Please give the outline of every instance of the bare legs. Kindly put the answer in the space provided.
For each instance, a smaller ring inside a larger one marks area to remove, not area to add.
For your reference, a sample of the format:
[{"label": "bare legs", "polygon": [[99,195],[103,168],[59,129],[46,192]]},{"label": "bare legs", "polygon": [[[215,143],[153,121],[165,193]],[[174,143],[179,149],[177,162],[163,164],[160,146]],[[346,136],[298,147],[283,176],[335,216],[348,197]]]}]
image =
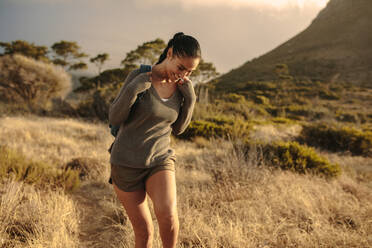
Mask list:
[{"label": "bare legs", "polygon": [[163,170],[158,172],[153,175],[147,180],[146,185],[147,192],[153,202],[155,214],[157,218],[159,225],[160,234],[164,248],[172,248],[176,247],[177,237],[178,237],[179,225],[177,209],[176,192],[176,188],[175,175],[174,171],[167,170]]},{"label": "bare legs", "polygon": [[147,201],[146,192],[143,190],[132,192],[125,192],[117,188],[117,186],[113,183],[114,188],[117,195],[120,201],[123,205],[130,220],[135,234],[135,248],[152,248],[153,226],[152,220]]},{"label": "bare legs", "polygon": [[[174,171],[168,170],[161,170],[152,175],[146,182],[146,186],[147,192],[153,203],[155,212],[159,225],[160,234],[164,248],[172,248],[176,247],[179,228],[179,224],[177,211],[176,188],[175,175]],[[147,201],[146,192],[143,190],[132,192],[125,192],[117,188],[113,183],[116,194],[123,205],[134,229],[136,248],[148,247],[152,247],[153,229],[153,225]]]}]

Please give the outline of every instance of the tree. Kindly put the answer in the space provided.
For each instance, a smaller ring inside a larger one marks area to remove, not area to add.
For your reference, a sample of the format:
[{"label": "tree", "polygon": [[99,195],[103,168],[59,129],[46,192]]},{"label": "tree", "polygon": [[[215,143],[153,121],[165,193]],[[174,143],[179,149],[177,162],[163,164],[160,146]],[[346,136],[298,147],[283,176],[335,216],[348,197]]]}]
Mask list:
[{"label": "tree", "polygon": [[108,60],[109,56],[107,53],[102,53],[104,54],[99,54],[95,57],[90,59],[90,62],[94,63],[97,66],[98,70],[98,74],[101,74],[102,67],[105,61]]},{"label": "tree", "polygon": [[53,63],[65,67],[69,66],[67,70],[72,70],[87,69],[87,64],[80,60],[81,59],[88,56],[88,55],[80,51],[80,46],[78,46],[76,42],[62,40],[62,41],[55,43],[51,47],[54,53],[54,56]]},{"label": "tree", "polygon": [[0,42],[0,47],[4,47],[4,51],[3,55],[8,55],[19,54],[38,60],[46,62],[50,62],[47,56],[48,52],[48,48],[44,46],[37,46],[33,43],[30,43],[26,41],[20,40],[15,40],[17,41],[13,41],[10,43],[4,42]]},{"label": "tree", "polygon": [[155,39],[155,40],[143,43],[143,44],[138,46],[136,49],[131,51],[127,53],[125,59],[121,61],[121,65],[131,70],[137,67],[141,64],[155,64],[163,51],[166,47],[166,46],[165,42],[161,39],[159,38]]},{"label": "tree", "polygon": [[198,66],[195,71],[191,74],[190,78],[194,83],[195,85],[198,84],[206,82],[214,78],[220,74],[216,71],[216,69],[212,62],[206,62],[201,58]]},{"label": "tree", "polygon": [[125,68],[124,69],[118,68],[114,69],[112,69],[106,70],[94,77],[90,78],[85,77],[81,77],[79,80],[81,85],[73,91],[76,93],[85,92],[89,91],[93,89],[97,90],[99,86],[101,87],[105,87],[112,84],[116,85],[124,81],[129,73],[129,69]]},{"label": "tree", "polygon": [[13,55],[5,55],[0,58],[0,99],[7,102],[25,103],[33,105],[44,105],[50,98],[57,97],[63,98],[71,90],[71,80],[69,75],[61,68],[59,68],[50,63],[41,62],[18,54]]}]

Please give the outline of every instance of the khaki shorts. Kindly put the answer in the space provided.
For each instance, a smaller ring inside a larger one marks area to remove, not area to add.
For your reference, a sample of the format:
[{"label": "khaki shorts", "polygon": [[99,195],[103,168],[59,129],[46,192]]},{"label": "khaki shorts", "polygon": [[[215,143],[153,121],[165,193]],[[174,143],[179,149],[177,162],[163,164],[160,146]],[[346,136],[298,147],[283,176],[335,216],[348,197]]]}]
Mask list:
[{"label": "khaki shorts", "polygon": [[145,190],[146,180],[151,176],[157,172],[163,170],[168,170],[175,171],[174,160],[170,159],[160,165],[148,168],[134,168],[111,164],[111,170],[109,182],[111,185],[113,181],[117,187],[125,192],[129,192],[136,191],[141,189]]}]

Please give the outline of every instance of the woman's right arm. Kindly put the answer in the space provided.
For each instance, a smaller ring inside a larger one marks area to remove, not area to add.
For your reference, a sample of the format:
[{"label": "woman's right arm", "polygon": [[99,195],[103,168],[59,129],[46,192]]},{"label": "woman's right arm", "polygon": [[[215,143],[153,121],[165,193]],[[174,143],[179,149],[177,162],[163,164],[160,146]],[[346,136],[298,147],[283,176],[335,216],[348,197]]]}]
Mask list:
[{"label": "woman's right arm", "polygon": [[135,102],[138,94],[146,90],[151,87],[151,83],[147,74],[148,73],[142,73],[138,74],[138,70],[134,70],[129,74],[124,83],[118,95],[115,99],[110,106],[109,111],[109,123],[114,126],[120,126],[128,117],[130,110],[132,106]]}]

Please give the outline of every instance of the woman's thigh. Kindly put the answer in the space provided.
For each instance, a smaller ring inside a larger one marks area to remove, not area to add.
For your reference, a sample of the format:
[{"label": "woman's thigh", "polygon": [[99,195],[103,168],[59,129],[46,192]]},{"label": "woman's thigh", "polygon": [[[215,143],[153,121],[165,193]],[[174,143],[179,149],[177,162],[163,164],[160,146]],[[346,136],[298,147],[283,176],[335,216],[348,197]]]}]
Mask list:
[{"label": "woman's thigh", "polygon": [[155,173],[148,178],[146,182],[146,190],[152,201],[154,205],[154,209],[156,214],[163,214],[167,215],[176,213],[177,207],[177,199],[176,188],[175,171],[173,170],[160,170]]},{"label": "woman's thigh", "polygon": [[148,229],[152,229],[152,220],[150,211],[148,206],[146,194],[145,190],[139,190],[131,192],[127,192],[120,190],[113,181],[113,186],[117,196],[119,200],[123,205],[130,220],[134,228]]}]

